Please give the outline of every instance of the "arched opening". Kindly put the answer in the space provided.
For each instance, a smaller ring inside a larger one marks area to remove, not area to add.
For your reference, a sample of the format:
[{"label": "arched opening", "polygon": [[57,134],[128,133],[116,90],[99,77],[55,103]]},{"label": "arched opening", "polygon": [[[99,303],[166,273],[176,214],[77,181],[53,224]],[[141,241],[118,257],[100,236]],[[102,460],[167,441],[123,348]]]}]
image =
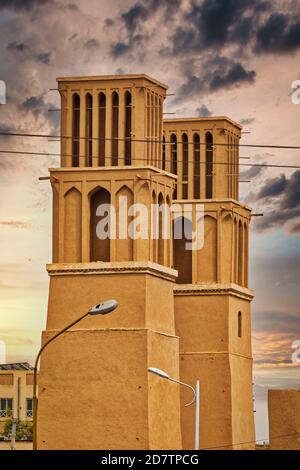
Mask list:
[{"label": "arched opening", "polygon": [[134,217],[128,215],[128,210],[133,204],[134,200],[133,193],[127,186],[123,186],[117,193],[116,198],[116,216],[117,226],[116,249],[116,261],[133,261],[133,239],[132,234],[128,233],[128,228]]},{"label": "arched opening", "polygon": [[147,93],[147,99],[146,112],[147,130],[147,163],[150,163],[150,127],[151,123],[150,116],[150,95],[151,94]]},{"label": "arched opening", "polygon": [[74,93],[72,99],[73,103],[72,122],[72,166],[75,167],[79,167],[79,156],[80,134],[80,96],[76,93]]},{"label": "arched opening", "polygon": [[112,150],[111,160],[112,166],[117,166],[118,164],[118,152],[119,144],[118,146],[119,130],[119,96],[117,92],[113,92],[112,97],[112,142],[111,146]]},{"label": "arched opening", "polygon": [[248,225],[246,222],[244,225],[244,284],[242,284],[246,287],[248,287],[248,275],[249,265],[248,267],[249,261],[248,253],[249,249],[249,230]]},{"label": "arched opening", "polygon": [[152,223],[152,260],[155,264],[157,261],[157,240],[159,232],[158,231],[159,228],[158,225],[157,202],[156,198],[156,194],[154,190],[152,192],[152,219],[151,217]]},{"label": "arched opening", "polygon": [[204,220],[204,244],[202,248],[198,251],[197,256],[197,282],[199,283],[204,282],[213,283],[217,282],[217,220],[213,217],[209,215],[205,215]]},{"label": "arched opening", "polygon": [[165,170],[166,168],[166,149],[165,136],[163,136],[162,147],[162,169]]},{"label": "arched opening", "polygon": [[150,149],[151,147],[150,156],[150,162],[152,166],[154,163],[155,158],[154,154],[155,150],[155,111],[154,98],[153,94],[151,94],[150,99],[151,105],[150,109],[151,119],[151,127],[150,136],[151,142]]},{"label": "arched opening", "polygon": [[[177,138],[176,134],[172,133],[170,138],[171,152],[171,173],[177,175],[178,172],[177,167]],[[175,182],[175,189],[173,193],[173,198],[176,199],[177,199],[177,182]]]},{"label": "arched opening", "polygon": [[193,145],[194,167],[194,182],[193,195],[194,199],[200,199],[200,146],[200,138],[199,134],[195,133],[193,137]]},{"label": "arched opening", "polygon": [[154,137],[154,147],[155,145],[154,152],[154,165],[157,166],[158,166],[158,143],[159,123],[159,103],[157,95],[156,97],[155,95],[154,106],[155,123],[154,130],[155,130]]},{"label": "arched opening", "polygon": [[90,261],[102,261],[106,262],[110,261],[110,225],[111,221],[110,216],[110,193],[102,187],[91,195],[90,200]]},{"label": "arched opening", "polygon": [[241,338],[242,338],[242,312],[239,311],[238,314],[238,337]]},{"label": "arched opening", "polygon": [[236,283],[238,282],[238,226],[237,221],[238,220],[234,219],[233,230],[233,282]]},{"label": "arched opening", "polygon": [[64,195],[64,262],[71,263],[81,262],[81,252],[82,230],[82,197],[80,192],[76,188],[72,188]]},{"label": "arched opening", "polygon": [[186,250],[186,243],[191,243],[192,233],[192,223],[190,220],[183,217],[179,217],[174,220],[173,225],[173,251],[174,269],[178,270],[178,274],[177,283],[182,284],[188,284],[192,283],[192,250]]},{"label": "arched opening", "polygon": [[126,90],[125,95],[125,165],[131,165],[132,151],[131,141],[132,125],[132,97],[130,92]]},{"label": "arched opening", "polygon": [[171,202],[169,196],[167,196],[166,199],[167,208],[169,216],[168,225],[169,223],[169,233],[167,239],[167,244],[166,249],[167,251],[166,256],[166,260],[167,266],[171,267],[171,241],[172,233],[171,214]]},{"label": "arched opening", "polygon": [[106,95],[102,92],[100,93],[99,94],[99,166],[105,166],[105,148],[106,126]]},{"label": "arched opening", "polygon": [[182,152],[183,156],[182,169],[182,199],[188,199],[188,168],[189,164],[188,159],[188,149],[189,151],[188,137],[186,133],[185,132],[182,136]]},{"label": "arched opening", "polygon": [[206,199],[211,199],[213,196],[213,137],[211,133],[207,131],[206,136]]},{"label": "arched opening", "polygon": [[243,244],[243,225],[241,221],[239,221],[238,236],[238,284],[242,286],[243,284],[243,253],[244,249]]},{"label": "arched opening", "polygon": [[87,92],[86,97],[86,134],[85,145],[86,153],[85,151],[86,157],[86,166],[90,167],[91,165],[92,167],[92,150],[93,142],[92,138],[93,126],[93,99],[91,94]]},{"label": "arched opening", "polygon": [[163,225],[166,221],[164,219],[165,215],[163,212],[165,209],[163,205],[164,205],[164,199],[162,194],[160,192],[158,199],[158,206],[159,211],[158,222],[158,229],[159,233],[158,244],[158,263],[162,265],[164,264],[164,229]]}]

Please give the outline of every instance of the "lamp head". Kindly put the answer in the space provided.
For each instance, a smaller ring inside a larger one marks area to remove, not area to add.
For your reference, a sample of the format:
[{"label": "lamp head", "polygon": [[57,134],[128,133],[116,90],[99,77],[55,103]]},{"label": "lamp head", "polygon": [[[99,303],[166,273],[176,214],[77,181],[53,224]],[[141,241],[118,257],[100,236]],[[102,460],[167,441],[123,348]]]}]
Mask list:
[{"label": "lamp head", "polygon": [[169,379],[169,375],[164,371],[161,370],[157,368],[150,367],[149,369],[148,367],[148,372],[149,372],[160,377],[165,379]]},{"label": "lamp head", "polygon": [[115,300],[113,299],[111,300],[105,301],[101,303],[96,305],[91,308],[90,309],[88,313],[91,315],[96,315],[100,314],[101,315],[105,315],[111,312],[117,308],[118,304],[119,303]]}]

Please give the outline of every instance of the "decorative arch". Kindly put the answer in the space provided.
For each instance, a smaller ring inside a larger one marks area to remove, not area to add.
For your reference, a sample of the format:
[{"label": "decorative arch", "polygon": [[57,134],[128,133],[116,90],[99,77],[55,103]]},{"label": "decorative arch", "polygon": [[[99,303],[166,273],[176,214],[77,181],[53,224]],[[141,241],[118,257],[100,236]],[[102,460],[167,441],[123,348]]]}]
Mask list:
[{"label": "decorative arch", "polygon": [[166,215],[163,211],[165,210],[164,205],[164,198],[162,193],[160,191],[158,198],[159,213],[158,218],[158,230],[159,234],[158,243],[158,263],[162,265],[164,264],[164,228],[163,224],[166,223],[164,219]]},{"label": "decorative arch", "polygon": [[211,199],[213,196],[213,136],[211,132],[207,132],[205,137],[206,141],[206,199]]},{"label": "decorative arch", "polygon": [[221,221],[221,275],[221,281],[231,283],[232,259],[232,248],[231,250],[232,242],[232,216],[231,212],[225,212],[225,216],[224,214]]},{"label": "decorative arch", "polygon": [[243,259],[244,245],[243,228],[243,224],[241,220],[240,219],[238,226],[238,284],[242,286],[243,284]]},{"label": "decorative arch", "polygon": [[217,222],[216,218],[211,215],[205,215],[204,220],[204,244],[202,248],[197,253],[197,282],[204,282],[213,283],[217,282]]},{"label": "decorative arch", "polygon": [[198,133],[193,134],[193,148],[194,168],[193,195],[194,199],[200,199],[201,195],[200,190],[201,165],[200,164],[200,137]]},{"label": "decorative arch", "polygon": [[75,93],[74,93],[72,97],[72,167],[79,167],[79,154],[80,134],[80,98],[79,94]]},{"label": "decorative arch", "polygon": [[178,270],[178,274],[177,283],[182,284],[188,284],[192,283],[192,250],[186,250],[186,243],[191,243],[192,223],[190,220],[183,217],[176,217],[173,222],[173,251],[174,269]]},{"label": "decorative arch", "polygon": [[182,178],[183,182],[182,183],[182,199],[188,199],[188,177],[189,157],[189,148],[188,137],[186,133],[182,133],[182,159],[183,157],[182,166]]},{"label": "decorative arch", "polygon": [[81,258],[82,252],[81,248],[82,236],[82,196],[78,188],[72,187],[64,194],[64,262],[74,263],[81,262]]},{"label": "decorative arch", "polygon": [[100,92],[98,96],[99,114],[99,166],[105,166],[105,157],[106,139],[105,141],[106,135],[106,96],[104,92]]},{"label": "decorative arch", "polygon": [[[171,173],[175,174],[176,175],[178,174],[177,157],[177,138],[176,134],[172,133],[170,137],[171,153]],[[173,194],[173,198],[176,199],[177,199],[177,182],[175,182],[175,189]]]},{"label": "decorative arch", "polygon": [[119,141],[118,143],[119,135],[119,96],[118,94],[115,90],[112,94],[112,136],[111,134],[112,139],[111,150],[112,148],[111,161],[112,166],[117,166],[118,164],[118,155]]},{"label": "decorative arch", "polygon": [[[107,212],[102,215],[97,215],[97,210],[100,206],[104,204],[109,205],[111,200],[109,191],[103,188],[97,188],[90,193],[90,261],[103,261],[107,262],[110,261],[110,235],[109,231],[110,225],[110,221],[109,212]],[[99,238],[99,223],[104,225],[105,220],[109,223],[104,226],[104,230],[106,233],[106,237],[103,236],[103,239]]]},{"label": "decorative arch", "polygon": [[129,225],[132,221],[133,217],[128,215],[128,209],[133,205],[134,201],[134,197],[133,192],[127,185],[123,185],[116,194],[116,222],[117,226],[116,239],[116,261],[133,261],[133,239],[130,235],[128,231]]},{"label": "decorative arch", "polygon": [[86,114],[86,118],[85,141],[85,162],[87,167],[91,167],[92,165],[92,158],[93,160],[92,154],[93,142],[92,138],[93,126],[93,98],[91,94],[87,93],[85,97]]},{"label": "decorative arch", "polygon": [[125,165],[131,165],[132,153],[132,145],[131,141],[132,133],[132,97],[131,93],[127,90],[125,93]]}]

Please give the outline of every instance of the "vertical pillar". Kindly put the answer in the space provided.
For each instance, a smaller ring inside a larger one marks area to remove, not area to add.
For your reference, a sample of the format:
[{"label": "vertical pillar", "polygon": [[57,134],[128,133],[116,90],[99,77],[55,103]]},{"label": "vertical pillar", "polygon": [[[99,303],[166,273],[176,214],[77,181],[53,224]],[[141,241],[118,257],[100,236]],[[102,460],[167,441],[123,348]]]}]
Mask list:
[{"label": "vertical pillar", "polygon": [[182,199],[183,176],[183,148],[182,133],[180,133],[176,132],[177,140],[177,173],[178,177],[177,184],[177,198],[178,200]]},{"label": "vertical pillar", "polygon": [[82,239],[82,262],[90,262],[90,211],[91,213],[90,206],[90,201],[87,192],[86,184],[86,180],[84,178],[82,181],[82,235],[81,233]]},{"label": "vertical pillar", "polygon": [[206,199],[206,145],[205,132],[200,131],[202,132],[199,132],[200,136],[200,198],[202,199]]}]

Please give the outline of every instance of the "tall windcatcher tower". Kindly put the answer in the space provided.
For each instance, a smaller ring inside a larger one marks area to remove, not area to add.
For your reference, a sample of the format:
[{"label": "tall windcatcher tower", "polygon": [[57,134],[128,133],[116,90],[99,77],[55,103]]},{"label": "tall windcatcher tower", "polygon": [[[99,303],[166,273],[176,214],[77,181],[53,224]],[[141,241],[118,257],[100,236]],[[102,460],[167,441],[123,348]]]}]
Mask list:
[{"label": "tall windcatcher tower", "polygon": [[[116,298],[120,306],[115,312],[105,317],[88,317],[47,348],[41,362],[38,432],[38,448],[43,449],[174,449],[181,447],[180,413],[179,389],[148,374],[146,369],[154,364],[179,377],[179,341],[175,334],[173,287],[178,273],[172,268],[172,241],[160,238],[152,240],[153,222],[149,211],[140,215],[143,236],[133,239],[126,234],[135,214],[129,210],[133,203],[149,208],[152,203],[171,203],[176,176],[160,169],[162,137],[162,106],[166,91],[166,86],[144,75],[62,78],[57,80],[61,99],[61,168],[49,170],[53,192],[53,263],[47,266],[50,282],[47,328],[43,335],[44,339],[78,318],[92,306],[107,298]],[[98,231],[109,211],[108,206],[115,210],[116,228],[110,227],[110,237],[100,239]]]},{"label": "tall windcatcher tower", "polygon": [[[251,210],[238,201],[239,171],[239,142],[241,135],[241,126],[225,117],[169,119],[164,121],[163,167],[179,176],[175,196],[179,205],[189,204],[193,207],[202,202],[204,211],[204,241],[202,249],[191,251],[185,249],[185,240],[174,240],[174,266],[178,271],[177,283],[174,289],[176,334],[180,337],[180,377],[184,382],[193,383],[199,378],[201,383],[201,415],[200,432],[201,448],[241,449],[255,447],[252,387],[252,364],[250,303],[254,295],[248,288],[248,239]],[[192,448],[193,442],[194,419],[192,410],[183,407],[188,398],[182,389],[182,430],[183,448]],[[192,222],[186,221],[194,230],[196,213],[194,209]],[[182,223],[180,219],[174,223]]]}]

